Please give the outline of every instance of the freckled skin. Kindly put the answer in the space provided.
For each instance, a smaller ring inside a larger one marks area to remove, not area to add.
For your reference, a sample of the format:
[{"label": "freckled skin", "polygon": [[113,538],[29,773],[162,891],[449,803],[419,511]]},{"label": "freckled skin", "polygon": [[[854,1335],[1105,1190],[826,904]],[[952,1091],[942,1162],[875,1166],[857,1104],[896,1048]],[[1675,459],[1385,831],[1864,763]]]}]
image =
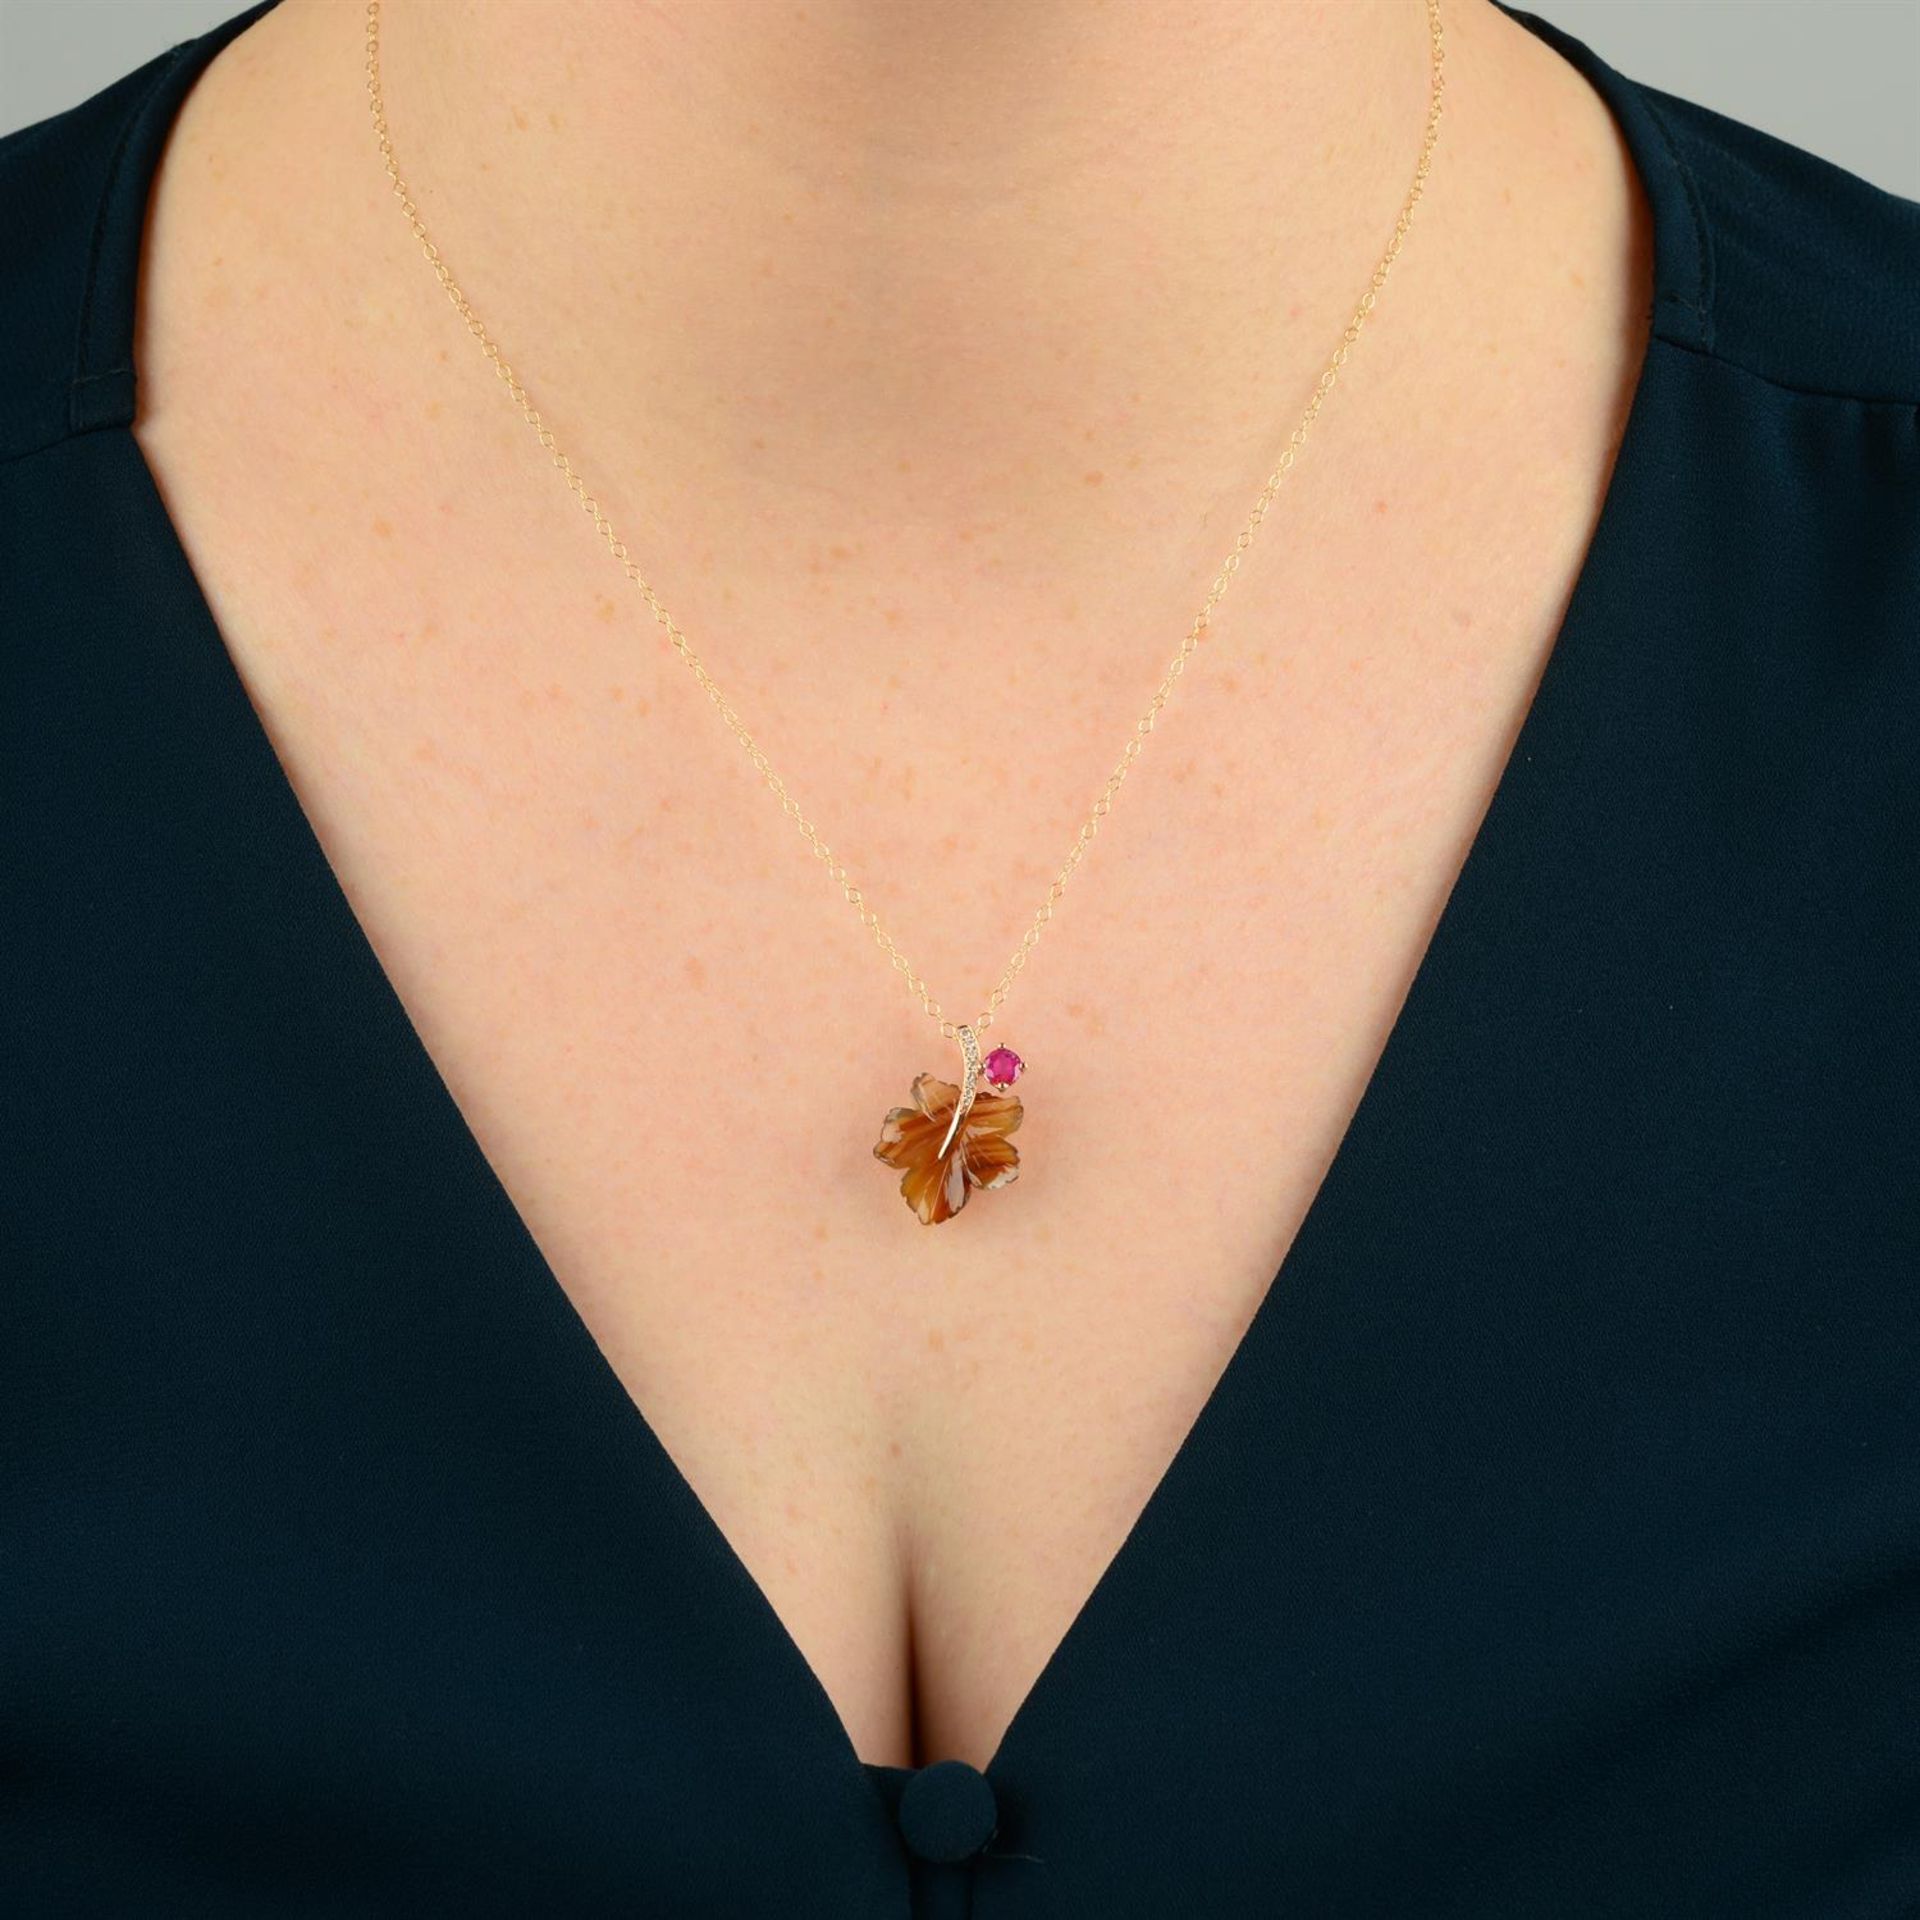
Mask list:
[{"label": "freckled skin", "polygon": [[[1458,129],[1408,254],[1181,685],[990,1035],[1028,1056],[1019,1180],[923,1230],[871,1146],[913,1077],[955,1065],[568,496],[367,177],[365,103],[337,80],[338,9],[285,0],[196,86],[158,181],[139,433],[239,672],[370,941],[482,1148],[594,1338],[814,1666],[864,1758],[906,1764],[912,1740],[982,1762],[1190,1426],[1293,1237],[1371,1072],[1535,685],[1590,532],[1638,355],[1631,208],[1603,112],[1536,42],[1476,0],[1450,0]],[[750,143],[696,77],[624,115],[612,70],[525,68],[509,113],[444,117],[396,33],[390,81],[457,254],[664,603],[951,1017],[968,1019],[1014,947],[1237,532],[1341,323],[1410,149],[1365,178],[1316,173],[1310,244],[1268,114],[1224,112],[1151,146],[1090,136],[1078,165],[1021,149],[1005,119],[986,148],[926,112],[1045,76],[964,69],[970,87],[901,90],[918,114],[772,119]],[[845,198],[865,139],[898,197]],[[623,167],[582,166],[601,136],[639,142]],[[560,168],[588,183],[559,210],[535,191]],[[1352,259],[1323,255],[1352,186]],[[204,316],[243,259],[250,298]],[[930,55],[935,9],[893,51]],[[506,4],[470,17],[480,36],[512,25]],[[449,99],[474,73],[446,55]],[[1163,32],[1148,8],[1114,28]]]}]

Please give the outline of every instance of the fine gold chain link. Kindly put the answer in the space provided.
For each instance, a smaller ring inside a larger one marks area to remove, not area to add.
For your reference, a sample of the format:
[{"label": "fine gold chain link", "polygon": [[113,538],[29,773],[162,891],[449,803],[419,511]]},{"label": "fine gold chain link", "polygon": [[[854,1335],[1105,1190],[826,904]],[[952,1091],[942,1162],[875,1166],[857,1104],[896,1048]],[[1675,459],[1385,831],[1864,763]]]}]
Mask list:
[{"label": "fine gold chain link", "polygon": [[[379,58],[380,0],[366,0],[366,85],[378,145],[393,192],[445,293],[619,565],[641,594],[681,659],[862,922],[943,1036],[954,1040],[959,1032],[882,923],[878,914],[816,829],[663,604],[460,288],[428,232],[396,160],[384,104]],[[1428,111],[1417,165],[1387,247],[1255,506],[1086,819],[1055,879],[971,1029],[985,1033],[1039,941],[1183,673],[1207,633],[1211,615],[1301,451],[1398,258],[1427,183],[1440,126],[1445,78],[1440,0],[1425,0],[1431,75]]]}]

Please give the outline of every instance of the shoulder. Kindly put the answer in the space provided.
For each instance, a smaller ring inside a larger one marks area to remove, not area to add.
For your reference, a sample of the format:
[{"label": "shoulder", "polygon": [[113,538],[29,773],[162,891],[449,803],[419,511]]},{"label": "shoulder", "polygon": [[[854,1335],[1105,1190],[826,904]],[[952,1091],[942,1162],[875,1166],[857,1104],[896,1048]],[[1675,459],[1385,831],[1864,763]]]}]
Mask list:
[{"label": "shoulder", "polygon": [[134,297],[148,189],[178,103],[217,51],[276,2],[265,0],[131,70],[71,108],[0,138],[0,459],[28,452],[97,425],[116,423],[131,415]]},{"label": "shoulder", "polygon": [[0,454],[24,451],[62,437],[69,429],[69,403],[79,339],[91,298],[90,276],[98,262],[99,224],[110,181],[147,100],[174,57],[169,53],[141,66],[71,109],[0,139]]},{"label": "shoulder", "polygon": [[1705,349],[1766,378],[1806,392],[1909,404],[1920,403],[1920,205],[1791,144],[1688,100],[1642,86],[1638,90],[1696,201]]},{"label": "shoulder", "polygon": [[1583,72],[1618,120],[1650,203],[1657,240],[1654,334],[1798,393],[1910,406],[1920,403],[1920,205],[1751,125],[1637,80],[1610,67],[1602,54],[1551,23],[1502,1],[1503,9]]},{"label": "shoulder", "polygon": [[1650,212],[1649,343],[1580,592],[1583,620],[1607,637],[1592,658],[1626,670],[1609,686],[1636,705],[1618,730],[1667,775],[1697,772],[1707,781],[1691,804],[1756,831],[1724,876],[1775,900],[1829,899],[1842,881],[1871,912],[1912,895],[1903,844],[1883,823],[1911,819],[1920,796],[1920,511],[1920,205],[1743,122],[1618,73],[1594,51],[1529,14],[1518,18],[1586,77],[1614,115]]}]

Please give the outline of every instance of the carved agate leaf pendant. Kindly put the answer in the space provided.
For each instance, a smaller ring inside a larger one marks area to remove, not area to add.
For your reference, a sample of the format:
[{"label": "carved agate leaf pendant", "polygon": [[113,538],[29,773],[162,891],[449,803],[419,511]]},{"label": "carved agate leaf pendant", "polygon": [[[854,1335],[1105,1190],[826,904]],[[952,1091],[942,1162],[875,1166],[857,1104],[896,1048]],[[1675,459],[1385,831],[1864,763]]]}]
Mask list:
[{"label": "carved agate leaf pendant", "polygon": [[1024,1117],[1021,1102],[1008,1091],[1025,1065],[1010,1049],[998,1047],[983,1059],[974,1030],[962,1025],[955,1033],[962,1051],[963,1073],[959,1087],[926,1073],[912,1083],[913,1105],[894,1108],[887,1116],[874,1153],[882,1162],[901,1171],[900,1192],[922,1224],[939,1224],[959,1213],[972,1190],[1002,1187],[1017,1178],[1019,1155],[1009,1138]]}]

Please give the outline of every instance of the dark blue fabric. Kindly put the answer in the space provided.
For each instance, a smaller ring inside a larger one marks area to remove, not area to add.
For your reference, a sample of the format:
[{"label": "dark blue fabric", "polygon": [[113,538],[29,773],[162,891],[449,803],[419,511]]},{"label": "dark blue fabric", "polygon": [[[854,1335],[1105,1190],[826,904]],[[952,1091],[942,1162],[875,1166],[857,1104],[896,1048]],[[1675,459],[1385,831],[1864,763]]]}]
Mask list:
[{"label": "dark blue fabric", "polygon": [[1284,1268],[1198,1424],[987,1769],[996,1829],[974,1860],[928,1861],[965,1809],[903,1770],[862,1767],[801,1655],[600,1357],[460,1117],[358,927],[246,698],[134,440],[133,290],[155,157],[193,77],[259,7],[0,146],[0,1777],[0,1915],[35,1916],[652,1916],[1162,1920],[1187,1915],[1884,1919],[1920,1913],[1920,209],[1737,124],[1630,82],[1533,20],[1599,87],[1625,130],[1657,220],[1653,335],[1601,524],[1525,727],[1364,1100]]}]

